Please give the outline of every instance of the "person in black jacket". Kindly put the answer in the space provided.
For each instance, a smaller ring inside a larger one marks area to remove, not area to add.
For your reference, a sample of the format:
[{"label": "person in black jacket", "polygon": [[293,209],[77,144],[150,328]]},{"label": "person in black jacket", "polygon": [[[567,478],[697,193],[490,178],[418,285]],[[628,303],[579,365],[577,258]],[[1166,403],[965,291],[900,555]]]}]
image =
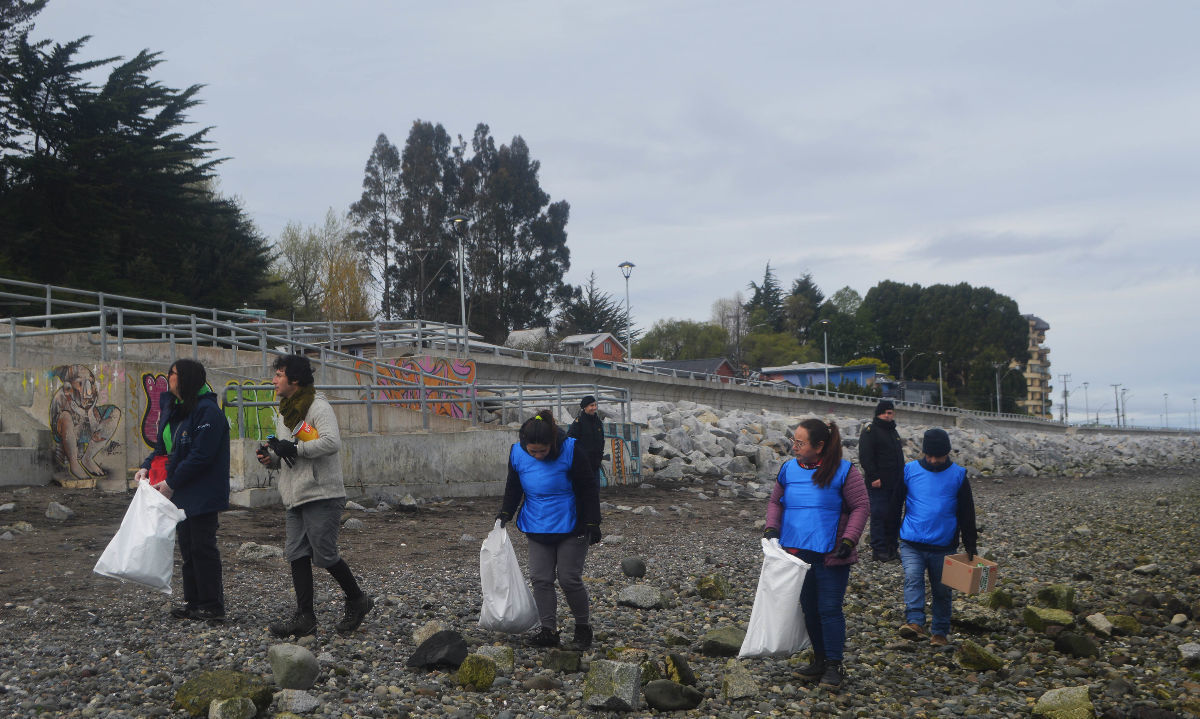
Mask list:
[{"label": "person in black jacket", "polygon": [[897,497],[897,491],[902,479],[904,468],[903,443],[896,429],[894,405],[890,400],[882,400],[876,406],[874,419],[861,433],[859,443],[859,459],[868,490],[871,510],[870,523],[870,541],[874,560],[885,562],[899,559],[898,548],[901,504]]},{"label": "person in black jacket", "polygon": [[591,645],[593,634],[590,621],[590,600],[582,578],[583,567],[589,545],[601,541],[598,486],[575,439],[566,437],[557,426],[550,409],[544,409],[523,424],[519,433],[519,441],[510,448],[506,486],[501,510],[497,516],[502,525],[512,520],[520,506],[517,526],[528,538],[528,566],[534,601],[539,612],[540,628],[530,641],[536,646],[558,647],[556,577],[575,620],[574,642],[580,649]]},{"label": "person in black jacket", "polygon": [[202,363],[181,358],[171,365],[168,374],[168,391],[160,397],[159,439],[135,476],[137,480],[148,479],[150,466],[156,455],[166,455],[166,480],[155,485],[156,489],[186,513],[186,518],[177,524],[177,537],[181,556],[184,606],[170,609],[173,618],[222,622],[225,616],[221,560],[216,538],[219,512],[227,509],[230,487],[230,434],[228,422],[213,392],[206,384],[206,373]]},{"label": "person in black jacket", "polygon": [[580,402],[581,411],[569,427],[567,435],[577,440],[577,447],[583,451],[598,482],[604,450],[604,436],[603,423],[598,414],[598,405],[595,397],[590,395],[583,398]]}]

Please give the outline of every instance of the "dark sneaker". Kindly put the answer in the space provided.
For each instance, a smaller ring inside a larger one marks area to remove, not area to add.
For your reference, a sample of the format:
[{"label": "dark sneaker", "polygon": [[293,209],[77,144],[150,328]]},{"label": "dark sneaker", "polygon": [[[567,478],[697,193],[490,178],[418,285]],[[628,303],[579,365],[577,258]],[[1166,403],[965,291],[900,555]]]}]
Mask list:
[{"label": "dark sneaker", "polygon": [[196,608],[189,605],[182,606],[175,606],[170,609],[170,616],[176,619],[195,619]]},{"label": "dark sneaker", "polygon": [[591,646],[593,641],[593,631],[590,625],[584,625],[576,624],[574,631],[573,643],[579,648],[585,649]]},{"label": "dark sneaker", "polygon": [[355,631],[374,606],[374,601],[370,596],[364,593],[357,599],[346,599],[343,618],[335,626],[337,632],[345,634]]},{"label": "dark sneaker", "polygon": [[269,624],[269,631],[277,637],[285,637],[292,636],[299,637],[314,634],[317,624],[314,613],[297,611],[290,619]]},{"label": "dark sneaker", "polygon": [[844,670],[842,661],[827,661],[824,671],[820,679],[820,685],[835,687],[840,687],[844,679]]},{"label": "dark sneaker", "polygon": [[901,561],[901,557],[897,549],[892,549],[889,553],[886,562],[897,562]]},{"label": "dark sneaker", "polygon": [[947,646],[949,642],[946,635],[940,634],[933,634],[930,639],[930,644],[934,646]]},{"label": "dark sneaker", "polygon": [[533,646],[544,647],[558,647],[560,643],[559,638],[559,633],[546,627],[541,627],[538,632],[531,637],[530,642]]},{"label": "dark sneaker", "polygon": [[927,636],[927,632],[923,626],[912,623],[906,623],[899,628],[899,633],[901,637],[912,640],[916,640],[921,639]]},{"label": "dark sneaker", "polygon": [[205,621],[211,623],[219,623],[225,621],[225,614],[223,610],[203,609],[197,609],[191,618],[196,620]]},{"label": "dark sneaker", "polygon": [[798,670],[800,678],[807,681],[817,681],[825,672],[826,666],[826,662],[823,655],[814,654],[812,661]]},{"label": "dark sneaker", "polygon": [[876,550],[872,554],[872,559],[877,562],[884,563],[890,561],[891,556],[889,552]]}]

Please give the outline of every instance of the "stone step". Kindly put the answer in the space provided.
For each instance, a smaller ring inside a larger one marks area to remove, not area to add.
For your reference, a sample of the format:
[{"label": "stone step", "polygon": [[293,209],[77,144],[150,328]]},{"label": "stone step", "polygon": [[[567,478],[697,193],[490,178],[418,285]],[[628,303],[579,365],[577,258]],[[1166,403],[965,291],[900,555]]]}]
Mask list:
[{"label": "stone step", "polygon": [[0,447],[21,447],[21,439],[19,433],[13,432],[0,431]]},{"label": "stone step", "polygon": [[44,486],[50,483],[52,475],[52,467],[39,456],[39,451],[33,448],[17,447],[0,447],[0,486],[27,486],[31,485]]}]

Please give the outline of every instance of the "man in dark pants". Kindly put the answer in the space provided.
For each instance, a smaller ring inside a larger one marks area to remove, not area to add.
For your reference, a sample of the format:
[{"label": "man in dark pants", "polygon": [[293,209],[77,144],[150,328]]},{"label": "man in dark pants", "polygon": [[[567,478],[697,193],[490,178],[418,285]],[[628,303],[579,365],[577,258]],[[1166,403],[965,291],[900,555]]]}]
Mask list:
[{"label": "man in dark pants", "polygon": [[604,451],[604,436],[603,423],[598,414],[598,405],[595,397],[590,395],[581,399],[580,404],[581,411],[568,429],[568,437],[575,438],[578,447],[582,449],[595,478],[598,482]]},{"label": "man in dark pants", "polygon": [[904,469],[903,444],[896,428],[894,406],[890,400],[882,400],[877,405],[873,421],[861,433],[859,443],[859,458],[870,501],[870,541],[875,561],[887,562],[899,559],[898,545],[900,518],[900,504],[897,500],[897,489],[902,479]]}]

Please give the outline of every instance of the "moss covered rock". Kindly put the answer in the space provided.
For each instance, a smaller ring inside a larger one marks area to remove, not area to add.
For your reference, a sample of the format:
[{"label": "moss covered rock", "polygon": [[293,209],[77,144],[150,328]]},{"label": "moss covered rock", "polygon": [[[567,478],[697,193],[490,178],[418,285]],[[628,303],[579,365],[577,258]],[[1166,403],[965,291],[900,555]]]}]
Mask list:
[{"label": "moss covered rock", "polygon": [[1039,590],[1036,595],[1039,602],[1046,607],[1073,612],[1075,608],[1075,588],[1065,584],[1053,584]]},{"label": "moss covered rock", "polygon": [[177,691],[175,697],[175,705],[193,716],[207,716],[212,701],[239,697],[249,697],[261,712],[271,705],[273,697],[273,691],[271,686],[257,675],[231,670],[215,670],[201,673],[187,680]]},{"label": "moss covered rock", "polygon": [[715,574],[699,578],[696,583],[697,590],[701,597],[708,599],[719,600],[727,598],[731,590],[730,584],[724,577]]},{"label": "moss covered rock", "polygon": [[992,609],[1010,609],[1014,607],[1014,602],[1011,594],[1004,590],[996,589],[989,594],[986,600],[986,606]]},{"label": "moss covered rock", "polygon": [[684,657],[675,653],[671,653],[666,656],[666,670],[668,678],[678,683],[686,685],[694,685],[698,682],[695,674],[688,664]]},{"label": "moss covered rock", "polygon": [[469,654],[458,667],[457,678],[460,685],[471,691],[487,691],[492,685],[496,676],[496,662],[489,657],[478,654]]},{"label": "moss covered rock", "polygon": [[1074,617],[1071,613],[1064,610],[1032,606],[1026,606],[1022,617],[1026,625],[1035,631],[1044,632],[1048,626],[1056,625],[1067,627],[1074,625]]},{"label": "moss covered rock", "polygon": [[1107,617],[1113,626],[1114,634],[1120,635],[1135,636],[1141,632],[1142,626],[1140,622],[1132,616],[1126,615],[1112,615]]},{"label": "moss covered rock", "polygon": [[968,670],[981,671],[995,670],[1003,667],[1004,663],[1001,658],[983,647],[968,639],[964,639],[959,643],[955,658],[959,665]]},{"label": "moss covered rock", "polygon": [[745,631],[739,628],[731,626],[722,626],[714,629],[704,635],[701,640],[701,652],[707,656],[735,656],[739,653],[741,645],[745,638]]}]

